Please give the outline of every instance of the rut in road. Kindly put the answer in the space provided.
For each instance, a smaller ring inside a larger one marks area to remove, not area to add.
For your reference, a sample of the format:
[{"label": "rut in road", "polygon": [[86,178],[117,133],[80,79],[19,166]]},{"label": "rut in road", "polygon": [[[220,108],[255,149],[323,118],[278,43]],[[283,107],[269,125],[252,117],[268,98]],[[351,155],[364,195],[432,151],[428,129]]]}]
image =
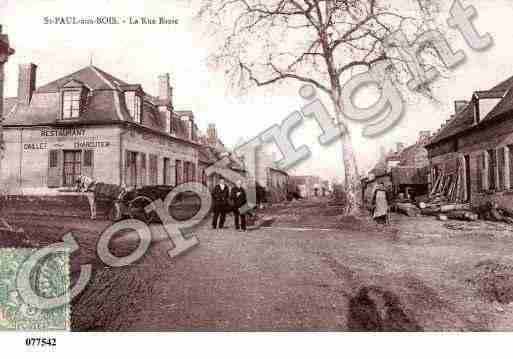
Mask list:
[{"label": "rut in road", "polygon": [[378,286],[369,285],[361,287],[361,283],[356,272],[345,266],[337,262],[335,258],[328,253],[318,253],[337,277],[349,285],[353,292],[357,292],[357,295],[344,294],[349,298],[349,306],[347,316],[347,322],[348,330],[353,331],[422,331],[423,329],[412,316],[407,315],[403,308],[398,296],[391,291]]}]

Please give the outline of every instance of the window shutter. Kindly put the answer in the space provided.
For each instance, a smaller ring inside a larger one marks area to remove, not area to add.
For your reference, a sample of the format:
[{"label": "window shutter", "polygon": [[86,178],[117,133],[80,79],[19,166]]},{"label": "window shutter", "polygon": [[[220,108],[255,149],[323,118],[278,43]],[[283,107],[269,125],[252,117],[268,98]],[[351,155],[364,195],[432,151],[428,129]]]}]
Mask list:
[{"label": "window shutter", "polygon": [[497,160],[496,151],[495,149],[491,149],[487,151],[486,161],[488,176],[487,175],[488,180],[486,188],[492,190],[496,190],[497,177],[496,174]]},{"label": "window shutter", "polygon": [[505,149],[506,148],[502,147],[497,149],[497,160],[498,168],[497,172],[498,176],[498,190],[501,191],[505,189],[505,160],[506,158],[505,153]]},{"label": "window shutter", "polygon": [[504,154],[504,190],[510,189],[511,187],[511,180],[510,176],[511,170],[510,163],[511,159],[511,155],[509,146],[505,146],[504,148],[503,146]]},{"label": "window shutter", "polygon": [[144,153],[140,153],[140,163],[141,169],[140,173],[141,179],[141,183],[140,181],[141,186],[145,186],[147,184],[146,167],[147,167],[146,160],[146,154]]},{"label": "window shutter", "polygon": [[51,150],[47,153],[49,154],[48,167],[47,186],[50,188],[61,187],[62,176],[63,154],[62,150]]},{"label": "window shutter", "polygon": [[484,158],[484,153],[478,153],[477,158],[477,167],[476,165],[477,173],[476,179],[477,183],[477,187],[478,191],[482,192],[484,189],[483,183],[484,163],[485,159]]},{"label": "window shutter", "polygon": [[83,151],[82,168],[82,174],[88,177],[93,178],[93,172],[94,158],[93,160],[94,155],[94,151],[92,150],[85,150]]},{"label": "window shutter", "polygon": [[124,181],[125,186],[130,186],[129,182],[130,174],[129,168],[130,166],[130,151],[126,150],[125,151],[125,169],[124,174],[125,172]]},{"label": "window shutter", "polygon": [[190,181],[195,182],[196,180],[196,168],[195,163],[191,162],[191,176]]},{"label": "window shutter", "polygon": [[509,188],[512,189],[513,187],[513,145],[507,145],[508,149],[509,173],[507,174],[509,177]]}]

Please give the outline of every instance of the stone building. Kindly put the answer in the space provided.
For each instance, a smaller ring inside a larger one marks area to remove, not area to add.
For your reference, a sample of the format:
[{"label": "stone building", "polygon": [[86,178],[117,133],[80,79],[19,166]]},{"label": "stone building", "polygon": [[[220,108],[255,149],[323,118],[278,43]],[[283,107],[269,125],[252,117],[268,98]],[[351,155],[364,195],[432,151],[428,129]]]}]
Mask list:
[{"label": "stone building", "polygon": [[430,163],[430,192],[437,192],[456,202],[465,202],[478,206],[488,201],[492,200],[505,207],[513,208],[513,76],[486,91],[475,91],[469,101],[457,101],[455,105],[455,113],[442,127],[427,145],[428,154]]},{"label": "stone building", "polygon": [[[213,165],[236,172],[246,179],[247,176],[243,161],[235,156],[234,154],[227,149],[219,138],[215,124],[209,123],[207,130],[207,135],[198,137],[202,146],[199,151],[199,169],[202,183],[211,191],[213,190],[214,186],[218,184],[222,174],[215,171],[209,175],[206,174],[207,168]],[[229,185],[235,185],[230,180],[230,178],[225,178]]]},{"label": "stone building", "polygon": [[37,66],[33,64],[19,65],[18,92],[17,98],[7,98],[4,110],[4,135],[6,146],[6,155],[3,160],[2,184],[12,193],[51,193],[63,188],[72,186],[79,175],[87,175],[101,182],[124,185],[130,188],[151,184],[167,184],[174,185],[193,180],[197,178],[199,144],[192,112],[175,111],[173,104],[173,91],[168,73],[158,77],[158,96],[154,97],[144,91],[141,85],[125,82],[94,66],[89,66],[39,87],[36,82]]},{"label": "stone building", "polygon": [[[9,40],[7,35],[2,33],[2,27],[0,24],[0,114],[3,114],[4,104],[4,67],[10,55],[14,54],[14,50],[10,47]],[[3,115],[0,121],[0,159],[4,157],[4,151],[5,147],[3,139],[3,133],[2,129]],[[0,174],[3,168],[0,165]]]},{"label": "stone building", "polygon": [[403,149],[399,156],[399,164],[391,169],[391,179],[394,193],[403,193],[412,197],[426,195],[428,191],[428,178],[429,168],[428,152],[425,147],[430,138],[430,131],[420,131],[416,143]]}]

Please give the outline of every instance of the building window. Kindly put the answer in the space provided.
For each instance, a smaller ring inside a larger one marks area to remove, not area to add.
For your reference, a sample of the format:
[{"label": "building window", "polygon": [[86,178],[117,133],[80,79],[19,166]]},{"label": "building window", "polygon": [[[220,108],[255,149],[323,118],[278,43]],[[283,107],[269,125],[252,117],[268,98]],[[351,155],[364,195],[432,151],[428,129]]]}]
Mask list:
[{"label": "building window", "polygon": [[125,93],[125,100],[128,111],[134,122],[141,124],[141,97],[138,95],[133,91],[129,91]]},{"label": "building window", "polygon": [[125,182],[127,187],[134,187],[134,189],[137,185],[137,152],[130,151],[126,151],[125,166]]},{"label": "building window", "polygon": [[176,185],[180,185],[182,182],[182,163],[180,160],[176,160],[175,165],[175,177]]},{"label": "building window", "polygon": [[190,181],[190,162],[186,161],[184,163],[183,176],[185,184],[186,183]]},{"label": "building window", "polygon": [[204,169],[202,169],[201,172],[201,181],[204,186],[208,185],[207,184],[207,178],[206,173]]},{"label": "building window", "polygon": [[488,189],[491,190],[496,190],[496,180],[497,160],[496,151],[495,149],[491,149],[487,151],[488,153]]},{"label": "building window", "polygon": [[50,154],[49,165],[50,168],[54,168],[58,166],[58,150],[50,150]]},{"label": "building window", "polygon": [[141,186],[147,185],[145,184],[147,183],[146,176],[146,154],[144,153],[140,153],[140,169],[141,167],[140,180]]},{"label": "building window", "polygon": [[168,158],[164,158],[163,161],[163,181],[165,185],[170,185],[171,176],[170,171],[170,159]]},{"label": "building window", "polygon": [[80,91],[64,91],[63,96],[63,106],[62,115],[63,119],[79,118],[80,113],[80,108],[81,96]]},{"label": "building window", "polygon": [[149,157],[149,174],[150,178],[149,179],[150,185],[156,185],[158,182],[158,159],[157,155],[150,154]]},{"label": "building window", "polygon": [[93,164],[93,151],[91,150],[85,150],[84,153],[84,166],[87,167],[91,167]]}]

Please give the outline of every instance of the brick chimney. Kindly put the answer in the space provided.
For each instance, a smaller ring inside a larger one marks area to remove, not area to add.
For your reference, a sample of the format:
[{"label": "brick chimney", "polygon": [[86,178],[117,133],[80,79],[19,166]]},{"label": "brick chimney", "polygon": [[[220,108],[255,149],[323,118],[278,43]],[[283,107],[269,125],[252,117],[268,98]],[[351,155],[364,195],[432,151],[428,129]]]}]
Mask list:
[{"label": "brick chimney", "polygon": [[163,74],[158,77],[159,85],[159,93],[158,98],[163,101],[166,102],[172,103],[172,99],[173,91],[172,87],[170,85],[170,77],[169,73],[164,73],[166,74]]},{"label": "brick chimney", "polygon": [[404,143],[400,142],[397,142],[396,145],[396,151],[397,153],[401,153],[404,148]]},{"label": "brick chimney", "polygon": [[36,75],[37,65],[31,63],[27,64],[19,64],[18,89],[18,103],[24,105],[30,104],[31,98],[35,90],[36,86]]},{"label": "brick chimney", "polygon": [[217,132],[215,124],[211,123],[209,125],[208,123],[207,134],[207,140],[209,145],[212,146],[216,146],[217,142]]}]

